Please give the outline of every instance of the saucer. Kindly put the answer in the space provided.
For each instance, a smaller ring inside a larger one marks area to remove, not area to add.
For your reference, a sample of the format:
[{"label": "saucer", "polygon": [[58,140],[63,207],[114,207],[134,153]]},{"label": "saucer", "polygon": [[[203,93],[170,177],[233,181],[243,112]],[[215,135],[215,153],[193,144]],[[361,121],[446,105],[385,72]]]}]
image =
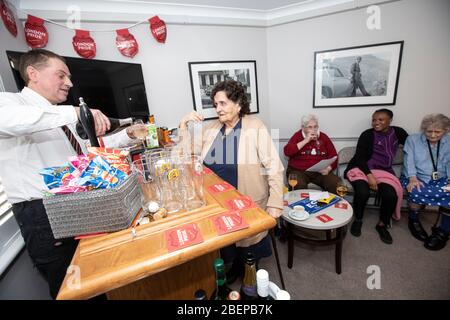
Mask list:
[{"label": "saucer", "polygon": [[294,220],[300,221],[305,220],[309,218],[309,214],[308,212],[304,210],[300,211],[294,210],[290,210],[288,216]]}]

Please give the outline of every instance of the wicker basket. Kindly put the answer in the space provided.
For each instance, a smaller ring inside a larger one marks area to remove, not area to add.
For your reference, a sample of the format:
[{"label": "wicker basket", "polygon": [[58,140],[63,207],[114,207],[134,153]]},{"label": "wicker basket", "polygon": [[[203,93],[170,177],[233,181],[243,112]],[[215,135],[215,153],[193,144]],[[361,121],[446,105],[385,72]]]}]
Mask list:
[{"label": "wicker basket", "polygon": [[136,174],[132,174],[125,181],[115,188],[89,191],[63,195],[44,197],[43,202],[47,213],[54,237],[57,239],[89,234],[103,232],[111,232],[121,230],[129,227],[140,209],[140,192]]}]

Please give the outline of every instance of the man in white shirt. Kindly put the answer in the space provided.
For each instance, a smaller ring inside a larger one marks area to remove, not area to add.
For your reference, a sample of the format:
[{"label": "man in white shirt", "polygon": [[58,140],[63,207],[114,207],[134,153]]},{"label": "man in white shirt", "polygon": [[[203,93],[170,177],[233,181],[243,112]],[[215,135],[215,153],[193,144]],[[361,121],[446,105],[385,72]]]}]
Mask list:
[{"label": "man in white shirt", "polygon": [[[20,93],[0,93],[0,172],[7,195],[13,206],[13,211],[20,228],[29,254],[34,264],[49,283],[51,297],[56,297],[77,245],[75,239],[54,239],[42,201],[42,190],[47,189],[38,171],[43,168],[61,165],[67,161],[68,157],[76,155],[75,151],[61,127],[67,125],[74,134],[74,129],[79,117],[79,107],[68,105],[56,105],[65,101],[72,85],[70,72],[62,57],[44,49],[35,49],[22,56],[19,67],[21,75],[27,85]],[[111,147],[126,144],[132,140],[132,130],[123,130],[112,137],[104,138],[105,144]],[[110,127],[109,119],[99,110],[91,109],[94,117],[97,136],[103,135]],[[84,142],[75,134],[82,147]]]}]

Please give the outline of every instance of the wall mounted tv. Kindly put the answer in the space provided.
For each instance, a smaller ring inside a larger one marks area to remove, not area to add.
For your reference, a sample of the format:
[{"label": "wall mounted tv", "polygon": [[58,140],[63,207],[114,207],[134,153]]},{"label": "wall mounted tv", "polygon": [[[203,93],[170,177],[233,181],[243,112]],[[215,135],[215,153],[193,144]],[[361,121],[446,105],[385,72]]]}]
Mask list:
[{"label": "wall mounted tv", "polygon": [[[64,57],[72,75],[73,86],[69,93],[67,101],[61,104],[79,105],[78,97],[83,97],[89,107],[99,109],[107,116],[115,118],[125,118],[130,117],[143,118],[148,117],[149,111],[143,76],[142,69],[140,64],[110,61]],[[6,51],[7,55],[18,89],[21,90],[25,85],[18,70],[19,60],[23,52]]]}]

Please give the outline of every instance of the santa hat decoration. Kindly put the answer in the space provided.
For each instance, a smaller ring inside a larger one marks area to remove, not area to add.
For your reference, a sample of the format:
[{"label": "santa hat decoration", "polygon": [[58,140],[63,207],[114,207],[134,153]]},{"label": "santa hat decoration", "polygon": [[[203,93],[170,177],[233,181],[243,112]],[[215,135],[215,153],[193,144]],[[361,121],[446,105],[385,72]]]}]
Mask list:
[{"label": "santa hat decoration", "polygon": [[7,30],[15,37],[17,36],[17,27],[14,16],[12,12],[4,1],[1,1],[0,4],[1,4],[0,11],[1,16]]},{"label": "santa hat decoration", "polygon": [[167,34],[167,30],[165,22],[158,17],[159,16],[155,16],[149,19],[151,32],[154,37],[158,42],[163,43],[165,42]]},{"label": "santa hat decoration", "polygon": [[28,45],[32,48],[42,48],[46,46],[48,41],[48,33],[44,25],[44,20],[34,16],[28,14],[28,18],[25,24],[25,28],[24,29],[26,41]]},{"label": "santa hat decoration", "polygon": [[89,31],[83,30],[76,30],[76,34],[73,38],[73,45],[74,49],[81,57],[90,59],[95,57],[96,53],[96,45],[94,40],[90,35]]},{"label": "santa hat decoration", "polygon": [[132,34],[130,34],[128,29],[118,29],[120,30],[116,30],[116,45],[119,51],[125,56],[132,58],[138,53],[138,44],[135,38]]}]

